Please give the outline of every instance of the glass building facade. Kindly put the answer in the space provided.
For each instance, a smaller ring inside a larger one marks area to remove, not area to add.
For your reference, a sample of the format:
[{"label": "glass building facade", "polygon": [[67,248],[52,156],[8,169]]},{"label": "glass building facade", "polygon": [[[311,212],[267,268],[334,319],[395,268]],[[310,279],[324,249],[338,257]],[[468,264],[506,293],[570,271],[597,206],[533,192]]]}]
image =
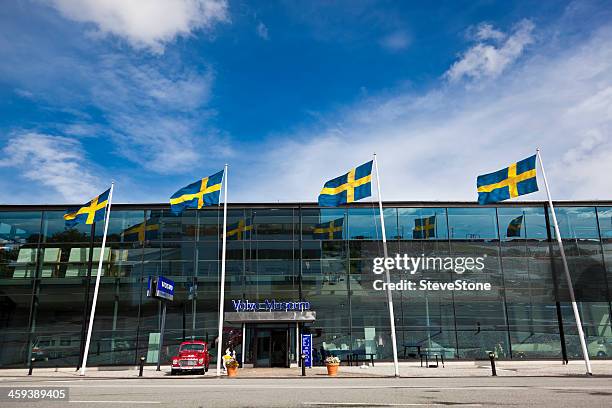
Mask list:
[{"label": "glass building facade", "polygon": [[[166,205],[112,205],[106,251],[100,252],[103,222],[66,229],[63,218],[65,206],[0,206],[0,367],[25,367],[33,356],[40,366],[77,366],[82,353],[98,262],[102,257],[103,270],[88,365],[133,365],[143,355],[153,364],[159,352],[166,365],[182,340],[206,340],[214,350],[218,326],[222,216],[221,207],[187,211],[181,216],[174,216]],[[463,274],[460,278],[474,282],[491,282],[493,289],[485,292],[451,291],[393,291],[395,322],[400,360],[411,361],[420,353],[443,355],[447,359],[481,359],[493,350],[499,359],[580,359],[580,347],[565,278],[546,203],[536,202],[479,206],[472,203],[426,203],[396,202],[384,204],[384,218],[390,256],[484,257],[484,270]],[[231,204],[228,211],[228,224],[252,225],[251,229],[228,239],[224,310],[234,312],[234,300],[308,301],[316,315],[315,322],[242,324],[229,322],[224,325],[224,340],[231,341],[246,364],[271,365],[281,360],[288,365],[296,361],[298,333],[312,332],[316,362],[330,353],[342,357],[355,353],[372,354],[376,360],[392,360],[389,317],[386,292],[372,290],[373,281],[383,276],[373,274],[373,258],[384,256],[378,207],[370,202],[330,209],[305,204]],[[557,216],[591,356],[608,359],[612,353],[611,309],[612,261],[612,202],[559,202]],[[174,301],[168,304],[164,347],[159,347],[161,304],[146,295],[148,276],[162,275],[176,282]],[[420,278],[449,283],[458,277],[452,272],[427,270]],[[337,232],[322,236],[315,229],[333,220]],[[393,272],[390,279],[397,281],[403,276]],[[417,226],[429,225],[426,233]]]}]

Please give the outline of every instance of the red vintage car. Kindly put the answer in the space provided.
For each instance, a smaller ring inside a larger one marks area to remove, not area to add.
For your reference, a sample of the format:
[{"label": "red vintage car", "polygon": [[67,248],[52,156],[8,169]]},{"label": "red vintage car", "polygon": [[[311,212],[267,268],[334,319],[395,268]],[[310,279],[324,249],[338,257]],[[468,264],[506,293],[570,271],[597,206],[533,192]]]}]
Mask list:
[{"label": "red vintage car", "polygon": [[187,341],[180,344],[178,355],[172,358],[171,375],[175,375],[179,372],[199,372],[203,374],[208,371],[210,360],[207,343],[202,341],[197,341]]}]

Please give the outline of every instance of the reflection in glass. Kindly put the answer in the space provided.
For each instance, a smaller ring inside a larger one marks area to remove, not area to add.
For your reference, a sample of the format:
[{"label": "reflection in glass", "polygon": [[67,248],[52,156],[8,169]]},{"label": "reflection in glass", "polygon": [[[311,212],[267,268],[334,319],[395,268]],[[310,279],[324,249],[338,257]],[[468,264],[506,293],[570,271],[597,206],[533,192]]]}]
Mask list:
[{"label": "reflection in glass", "polygon": [[[94,279],[87,278],[89,254],[95,265],[102,258],[102,280],[90,359],[92,365],[132,365],[142,354],[153,364],[158,352],[167,360],[184,339],[208,340],[214,352],[217,333],[222,220],[220,208],[192,209],[177,217],[159,205],[145,210],[119,206],[112,212],[108,248],[100,253],[102,222],[95,226],[96,244],[91,252],[91,225],[66,230],[62,211],[0,211],[0,367],[24,367],[30,354],[41,360],[41,366],[76,366],[83,340],[84,308],[91,300]],[[486,292],[393,292],[400,359],[419,361],[418,353],[463,359],[485,358],[488,350],[501,359],[561,359],[563,325],[569,358],[580,358],[580,349],[567,294],[556,244],[549,241],[544,204],[532,203],[522,205],[506,204],[495,207],[392,207],[384,209],[389,254],[437,257],[484,257],[484,269],[463,274],[435,269],[420,272],[416,278],[448,283],[456,278],[493,284],[493,290]],[[329,354],[346,359],[350,352],[367,353],[384,360],[392,359],[389,315],[385,291],[373,291],[373,259],[383,254],[377,205],[321,209],[307,204],[272,207],[236,207],[229,209],[229,224],[252,219],[252,233],[227,241],[226,310],[232,310],[232,299],[266,300],[307,300],[318,317],[302,329],[313,334],[316,363]],[[558,211],[565,248],[587,336],[589,353],[596,358],[609,358],[612,348],[610,321],[610,283],[612,279],[612,206],[561,206]],[[175,281],[175,300],[168,307],[166,345],[159,351],[160,303],[145,296],[148,276],[163,275]],[[342,230],[323,236],[315,236],[315,227],[341,219]],[[242,344],[241,325],[226,324],[224,337]],[[256,344],[255,331],[247,328],[247,364],[257,357],[249,348]],[[292,358],[296,336],[293,325],[288,334]],[[402,278],[401,274],[391,273],[392,283]],[[556,293],[561,294],[557,310]]]}]

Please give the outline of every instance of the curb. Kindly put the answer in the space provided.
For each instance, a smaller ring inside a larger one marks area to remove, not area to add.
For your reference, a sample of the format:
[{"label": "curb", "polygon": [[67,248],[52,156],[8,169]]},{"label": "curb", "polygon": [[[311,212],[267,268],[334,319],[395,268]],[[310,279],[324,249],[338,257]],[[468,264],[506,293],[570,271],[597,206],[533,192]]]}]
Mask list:
[{"label": "curb", "polygon": [[[149,377],[144,376],[142,377],[135,376],[125,377],[111,377],[89,376],[82,377],[64,376],[32,376],[22,375],[14,376],[0,375],[0,378],[12,378],[56,380],[125,380],[164,380],[181,381],[180,377],[171,376]],[[441,376],[403,376],[395,377],[391,375],[347,376],[338,376],[331,378],[342,380],[359,379],[402,378],[400,379],[412,378],[416,379],[420,378],[433,379],[459,379],[482,378],[493,378],[490,374],[486,375],[452,376],[449,375]],[[497,376],[497,378],[612,378],[612,374],[595,374],[591,376],[584,374],[553,374],[551,375],[505,375]],[[230,380],[262,380],[284,380],[304,378],[305,379],[319,379],[330,378],[326,375],[304,376],[281,376],[235,377]],[[218,380],[229,379],[229,377],[225,376],[218,377],[214,376],[189,376],[188,379]]]}]

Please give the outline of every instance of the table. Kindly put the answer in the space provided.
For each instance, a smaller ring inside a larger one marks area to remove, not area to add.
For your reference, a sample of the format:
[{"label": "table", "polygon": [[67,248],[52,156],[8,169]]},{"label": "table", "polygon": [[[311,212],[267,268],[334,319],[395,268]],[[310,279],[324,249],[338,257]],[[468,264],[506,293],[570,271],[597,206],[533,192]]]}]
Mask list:
[{"label": "table", "polygon": [[414,348],[417,350],[417,354],[415,355],[420,356],[421,354],[421,345],[419,344],[404,344],[403,347],[404,349],[403,354],[403,358],[406,359],[407,355],[407,349],[410,348]]},{"label": "table", "polygon": [[[363,355],[365,357],[369,356],[370,361],[372,366],[374,366],[374,357],[377,353],[356,352],[352,352],[354,353],[347,355],[347,360],[350,367],[354,361],[356,366],[360,365],[359,364],[359,356]],[[365,363],[365,359],[364,357],[364,361]]]}]

